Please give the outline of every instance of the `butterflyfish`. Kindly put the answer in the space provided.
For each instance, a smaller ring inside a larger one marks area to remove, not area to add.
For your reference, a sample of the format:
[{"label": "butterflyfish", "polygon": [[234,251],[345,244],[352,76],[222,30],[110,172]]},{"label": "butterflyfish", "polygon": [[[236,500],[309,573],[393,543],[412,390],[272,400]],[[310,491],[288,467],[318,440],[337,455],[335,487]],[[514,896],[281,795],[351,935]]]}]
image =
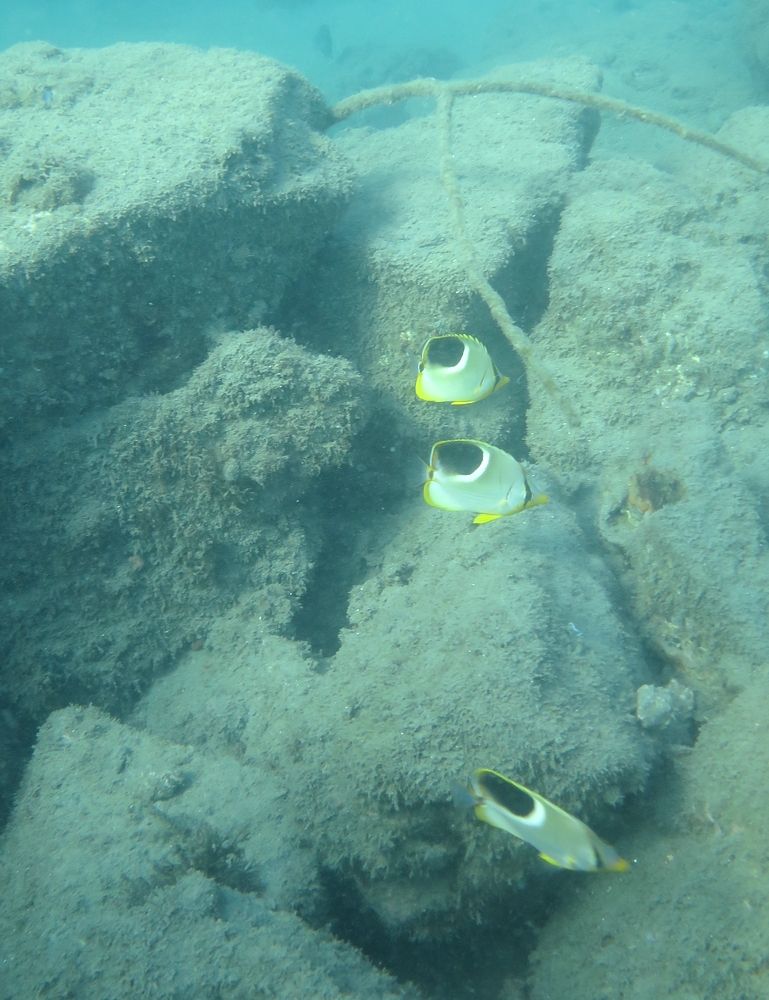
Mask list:
[{"label": "butterflyfish", "polygon": [[448,511],[475,512],[474,523],[479,524],[495,520],[547,502],[547,496],[533,492],[522,466],[510,455],[497,447],[478,441],[466,439],[437,442],[432,449],[423,490],[424,499],[429,505]]},{"label": "butterflyfish", "polygon": [[499,374],[485,346],[474,337],[462,334],[450,334],[432,337],[424,344],[416,381],[416,395],[423,400],[439,402],[449,402],[455,405],[466,405],[482,400],[509,382],[508,378]]},{"label": "butterflyfish", "polygon": [[463,790],[471,800],[476,816],[483,821],[507,832],[533,846],[543,860],[554,866],[577,871],[625,871],[629,865],[613,848],[598,837],[586,824],[536,793],[492,770],[478,769],[472,775],[470,789]]}]

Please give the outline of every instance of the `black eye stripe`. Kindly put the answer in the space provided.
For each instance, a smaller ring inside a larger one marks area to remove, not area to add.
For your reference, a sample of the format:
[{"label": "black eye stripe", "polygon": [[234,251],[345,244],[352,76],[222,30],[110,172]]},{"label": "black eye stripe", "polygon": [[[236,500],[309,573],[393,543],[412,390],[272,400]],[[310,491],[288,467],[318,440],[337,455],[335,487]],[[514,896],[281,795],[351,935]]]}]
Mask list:
[{"label": "black eye stripe", "polygon": [[534,811],[536,803],[533,797],[522,788],[491,772],[485,770],[480,778],[479,783],[482,791],[514,815],[525,819]]},{"label": "black eye stripe", "polygon": [[477,470],[484,458],[484,451],[474,442],[463,440],[443,442],[437,450],[435,464],[440,466],[442,472],[449,475],[471,475]]},{"label": "black eye stripe", "polygon": [[431,364],[449,368],[455,367],[462,358],[465,347],[464,343],[456,336],[446,336],[432,341],[429,346],[426,360]]}]

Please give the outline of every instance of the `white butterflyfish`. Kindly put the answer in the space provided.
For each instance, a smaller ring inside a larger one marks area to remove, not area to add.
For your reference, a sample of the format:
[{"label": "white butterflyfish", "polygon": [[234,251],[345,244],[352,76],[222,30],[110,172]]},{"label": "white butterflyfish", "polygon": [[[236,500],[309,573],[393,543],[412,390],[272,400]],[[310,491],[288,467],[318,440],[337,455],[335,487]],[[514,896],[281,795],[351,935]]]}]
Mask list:
[{"label": "white butterflyfish", "polygon": [[499,374],[485,346],[474,337],[462,334],[448,334],[429,338],[423,349],[416,382],[416,395],[423,400],[437,402],[449,402],[455,405],[466,405],[484,399],[509,382],[508,378]]},{"label": "white butterflyfish", "polygon": [[423,490],[424,499],[430,505],[444,510],[475,513],[474,523],[480,524],[518,513],[547,502],[547,496],[534,493],[528,481],[524,468],[508,453],[492,445],[468,438],[437,442],[432,449]]},{"label": "white butterflyfish", "polygon": [[492,770],[479,768],[472,775],[470,789],[460,790],[458,804],[463,804],[461,798],[463,794],[470,799],[477,817],[486,823],[505,831],[533,846],[543,860],[557,867],[581,871],[625,871],[629,864],[609,845],[602,840],[583,822],[536,793]]}]

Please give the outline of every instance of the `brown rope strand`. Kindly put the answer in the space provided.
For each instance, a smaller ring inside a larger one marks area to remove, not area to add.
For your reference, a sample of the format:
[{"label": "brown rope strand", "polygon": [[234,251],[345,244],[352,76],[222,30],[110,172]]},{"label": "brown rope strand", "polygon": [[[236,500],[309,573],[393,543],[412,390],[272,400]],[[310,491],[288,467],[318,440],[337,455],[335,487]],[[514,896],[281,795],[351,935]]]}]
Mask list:
[{"label": "brown rope strand", "polygon": [[485,303],[499,328],[523,361],[529,376],[534,375],[543,387],[558,403],[571,427],[579,426],[580,420],[569,399],[564,395],[550,372],[540,359],[529,338],[513,321],[502,298],[486,278],[478,262],[474,247],[467,230],[463,200],[452,162],[451,137],[453,94],[449,87],[444,87],[437,94],[437,118],[441,164],[441,179],[448,198],[454,234],[463,256],[470,284]]},{"label": "brown rope strand", "polygon": [[688,126],[674,118],[609,97],[535,81],[491,79],[443,82],[430,78],[423,78],[411,82],[362,91],[334,105],[329,111],[334,123],[340,122],[359,112],[381,104],[392,104],[404,99],[415,97],[432,97],[437,100],[440,94],[448,88],[454,97],[486,93],[521,93],[576,103],[622,117],[628,117],[660,128],[677,135],[684,140],[704,147],[738,162],[760,173],[769,173],[769,165],[704,131]]},{"label": "brown rope strand", "polygon": [[452,108],[456,97],[487,93],[521,93],[571,102],[656,126],[738,162],[760,173],[769,173],[769,166],[706,132],[692,128],[668,116],[632,105],[617,99],[534,81],[493,79],[441,82],[429,77],[405,83],[363,91],[340,102],[329,109],[330,123],[340,123],[355,114],[373,107],[415,97],[433,97],[437,103],[437,119],[441,164],[441,178],[449,203],[453,231],[462,254],[471,286],[484,301],[498,326],[521,358],[529,375],[534,375],[549,395],[557,401],[571,426],[579,426],[580,420],[570,401],[564,394],[548,369],[539,358],[529,338],[513,321],[502,298],[487,280],[478,262],[474,247],[467,231],[463,201],[452,163],[451,140]]}]

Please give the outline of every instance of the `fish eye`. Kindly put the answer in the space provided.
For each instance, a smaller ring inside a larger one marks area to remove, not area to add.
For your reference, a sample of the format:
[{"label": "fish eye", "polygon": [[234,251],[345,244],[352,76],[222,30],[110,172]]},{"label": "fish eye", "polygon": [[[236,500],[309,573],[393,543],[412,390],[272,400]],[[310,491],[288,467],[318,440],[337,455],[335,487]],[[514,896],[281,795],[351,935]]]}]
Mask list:
[{"label": "fish eye", "polygon": [[459,364],[463,355],[465,346],[462,340],[457,335],[447,335],[433,339],[428,346],[427,358],[430,364],[446,367],[454,367]]},{"label": "fish eye", "polygon": [[482,449],[475,443],[468,441],[449,441],[440,445],[434,456],[434,464],[439,465],[442,472],[452,475],[469,475],[476,471],[484,457]]}]

